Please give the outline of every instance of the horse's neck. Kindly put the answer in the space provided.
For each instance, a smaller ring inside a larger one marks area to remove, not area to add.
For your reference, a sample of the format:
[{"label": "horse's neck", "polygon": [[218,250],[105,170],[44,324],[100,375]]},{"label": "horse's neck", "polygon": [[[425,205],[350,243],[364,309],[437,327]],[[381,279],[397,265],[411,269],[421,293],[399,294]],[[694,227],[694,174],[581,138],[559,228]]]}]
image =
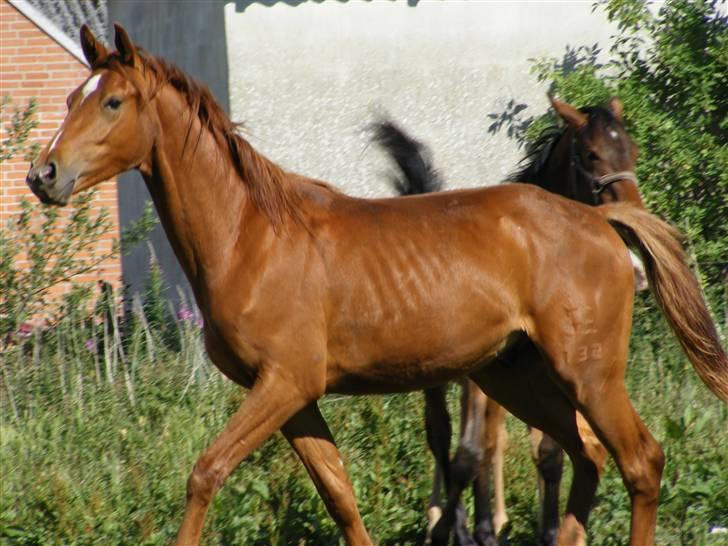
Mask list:
[{"label": "horse's neck", "polygon": [[568,197],[572,197],[571,193],[573,181],[573,177],[571,161],[571,135],[567,129],[553,146],[546,161],[536,175],[536,183],[548,190]]},{"label": "horse's neck", "polygon": [[206,297],[208,284],[217,276],[225,273],[230,267],[235,246],[247,217],[256,213],[247,205],[248,197],[245,187],[239,179],[227,153],[221,149],[210,132],[202,127],[198,117],[192,114],[176,93],[170,90],[156,100],[160,127],[150,167],[143,173],[169,241],[201,305]]},{"label": "horse's neck", "polygon": [[591,203],[590,188],[584,186],[584,180],[576,171],[574,163],[573,136],[571,128],[566,130],[552,149],[547,161],[535,176],[535,183],[549,191],[580,202]]}]

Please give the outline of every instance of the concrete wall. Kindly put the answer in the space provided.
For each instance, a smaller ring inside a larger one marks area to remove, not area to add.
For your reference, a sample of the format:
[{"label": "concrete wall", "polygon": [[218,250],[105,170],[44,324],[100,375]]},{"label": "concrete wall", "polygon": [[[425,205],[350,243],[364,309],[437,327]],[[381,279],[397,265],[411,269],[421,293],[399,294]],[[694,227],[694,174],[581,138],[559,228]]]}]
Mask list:
[{"label": "concrete wall", "polygon": [[225,7],[230,73],[230,97],[234,119],[245,121],[252,144],[288,169],[329,181],[351,194],[373,196],[392,194],[383,175],[389,169],[378,150],[369,145],[365,127],[383,109],[410,131],[430,144],[437,164],[455,186],[472,186],[495,183],[512,171],[520,155],[514,142],[502,132],[491,136],[487,130],[493,121],[488,114],[503,111],[511,99],[531,105],[524,115],[538,115],[547,108],[546,84],[539,84],[530,73],[529,58],[546,56],[563,57],[567,47],[608,43],[609,36],[615,32],[601,13],[592,14],[592,2],[478,2],[396,1],[255,2],[239,0]]},{"label": "concrete wall", "polygon": [[[109,21],[121,23],[127,30],[134,41],[153,54],[164,57],[207,85],[222,105],[228,110],[228,73],[224,29],[223,3],[215,0],[156,1],[142,0],[108,0]],[[140,216],[146,202],[151,198],[140,175],[135,172],[121,175],[118,187],[120,218],[121,225],[125,226]],[[151,243],[163,269],[171,298],[177,300],[179,286],[187,290],[187,283],[162,229],[159,225],[151,236]],[[149,248],[142,245],[122,260],[124,282],[130,284],[134,291],[144,288],[149,266]],[[113,27],[108,41],[113,44]]]}]

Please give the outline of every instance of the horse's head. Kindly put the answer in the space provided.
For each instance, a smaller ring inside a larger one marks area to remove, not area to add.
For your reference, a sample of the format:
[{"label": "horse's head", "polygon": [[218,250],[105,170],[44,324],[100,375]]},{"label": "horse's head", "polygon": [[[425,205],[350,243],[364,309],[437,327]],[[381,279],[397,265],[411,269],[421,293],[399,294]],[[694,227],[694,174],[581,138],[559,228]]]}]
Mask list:
[{"label": "horse's head", "polygon": [[571,155],[573,166],[579,174],[590,182],[594,204],[616,201],[630,201],[642,205],[641,199],[634,170],[638,154],[638,147],[632,140],[623,125],[623,104],[616,98],[611,98],[606,108],[592,107],[578,109],[550,96],[551,103],[557,113],[566,123],[571,134]]},{"label": "horse's head", "polygon": [[81,29],[81,45],[91,69],[91,76],[67,97],[68,112],[58,132],[40,154],[28,173],[26,180],[33,193],[44,203],[62,205],[67,203],[71,195],[91,187],[124,171],[142,165],[150,155],[154,136],[153,113],[146,106],[150,96],[150,85],[142,70],[142,62],[135,47],[122,27],[115,25],[115,40],[117,51],[109,53],[84,24]]}]

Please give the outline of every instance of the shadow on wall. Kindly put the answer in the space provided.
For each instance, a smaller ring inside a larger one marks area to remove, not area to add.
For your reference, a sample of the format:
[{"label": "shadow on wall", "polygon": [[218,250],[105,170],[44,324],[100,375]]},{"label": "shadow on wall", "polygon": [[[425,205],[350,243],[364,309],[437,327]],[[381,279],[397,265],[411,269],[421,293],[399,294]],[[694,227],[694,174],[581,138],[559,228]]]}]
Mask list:
[{"label": "shadow on wall", "polygon": [[[271,7],[276,4],[282,3],[294,7],[307,2],[323,3],[326,0],[235,0],[235,8],[236,12],[242,13],[250,6],[254,4],[259,4],[267,7]],[[420,0],[407,0],[407,4],[411,7],[416,6]],[[341,3],[345,3],[349,0],[336,0]]]},{"label": "shadow on wall", "polygon": [[[520,148],[528,147],[527,131],[532,122],[541,116],[527,115],[525,112],[529,106],[515,98],[511,98],[502,111],[489,113],[488,118],[492,121],[487,130],[489,134],[495,134],[505,129],[508,138],[515,140]],[[602,51],[596,42],[592,46],[585,45],[574,47],[567,44],[566,49],[561,59],[532,59],[535,68],[549,63],[551,71],[566,76],[585,64],[592,66],[598,70],[604,66],[598,62],[598,57]],[[554,91],[554,83],[550,81],[548,90],[549,94]]]}]

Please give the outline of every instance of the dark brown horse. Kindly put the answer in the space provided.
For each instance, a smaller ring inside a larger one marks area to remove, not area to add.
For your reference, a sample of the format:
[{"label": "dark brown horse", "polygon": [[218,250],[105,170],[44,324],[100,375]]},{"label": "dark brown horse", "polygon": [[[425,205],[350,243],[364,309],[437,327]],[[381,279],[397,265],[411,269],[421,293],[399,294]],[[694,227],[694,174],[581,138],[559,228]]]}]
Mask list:
[{"label": "dark brown horse", "polygon": [[[451,424],[445,403],[445,386],[425,390],[425,421],[428,443],[436,461],[433,490],[428,511],[428,543],[433,530],[440,541],[451,525],[457,543],[461,546],[476,544],[480,546],[497,544],[497,537],[507,520],[504,491],[503,463],[506,438],[504,409],[485,396],[473,381],[462,381],[460,440],[452,463],[450,457]],[[613,201],[626,201],[642,206],[634,172],[637,149],[622,124],[623,106],[617,98],[612,98],[606,108],[596,106],[577,109],[550,96],[552,107],[565,123],[564,128],[548,127],[530,148],[519,170],[507,179],[512,182],[529,183],[586,204],[598,204]],[[396,125],[392,120],[383,119],[373,125],[373,138],[393,160],[401,173],[391,180],[399,195],[411,195],[441,191],[443,187],[442,177],[433,167],[429,148]],[[559,493],[563,462],[563,451],[551,438],[532,428],[531,433],[533,458],[539,473],[540,512],[539,525],[541,544],[555,544],[559,523]],[[475,520],[472,536],[468,530],[464,507],[459,502],[463,489],[472,482]],[[493,472],[495,509],[491,511],[490,490],[491,468]],[[447,492],[447,501],[444,515],[440,496],[443,483]],[[443,521],[434,529],[441,517]]]},{"label": "dark brown horse", "polygon": [[[188,278],[205,321],[204,334],[209,357],[227,377],[251,390],[224,430],[196,462],[188,480],[186,506],[176,543],[186,546],[198,544],[211,500],[237,465],[276,431],[281,430],[307,469],[348,544],[372,544],[357,509],[354,494],[332,436],[316,404],[326,392],[361,394],[422,390],[466,375],[516,416],[552,435],[573,459],[574,477],[559,542],[582,545],[606,447],[618,464],[632,502],[631,544],[653,544],[663,454],[631,406],[624,384],[632,305],[633,272],[623,236],[641,250],[657,298],[700,377],[724,400],[728,400],[728,360],[672,227],[639,208],[621,204],[591,208],[528,185],[514,185],[403,198],[368,200],[348,197],[317,181],[285,171],[258,153],[243,139],[208,90],[162,60],[139,52],[121,27],[116,27],[116,52],[108,53],[84,26],[81,43],[93,73],[68,99],[69,113],[28,174],[28,186],[46,203],[65,204],[71,196],[127,169],[138,169],[145,179],[174,250]],[[588,442],[592,429],[603,443]]]}]

